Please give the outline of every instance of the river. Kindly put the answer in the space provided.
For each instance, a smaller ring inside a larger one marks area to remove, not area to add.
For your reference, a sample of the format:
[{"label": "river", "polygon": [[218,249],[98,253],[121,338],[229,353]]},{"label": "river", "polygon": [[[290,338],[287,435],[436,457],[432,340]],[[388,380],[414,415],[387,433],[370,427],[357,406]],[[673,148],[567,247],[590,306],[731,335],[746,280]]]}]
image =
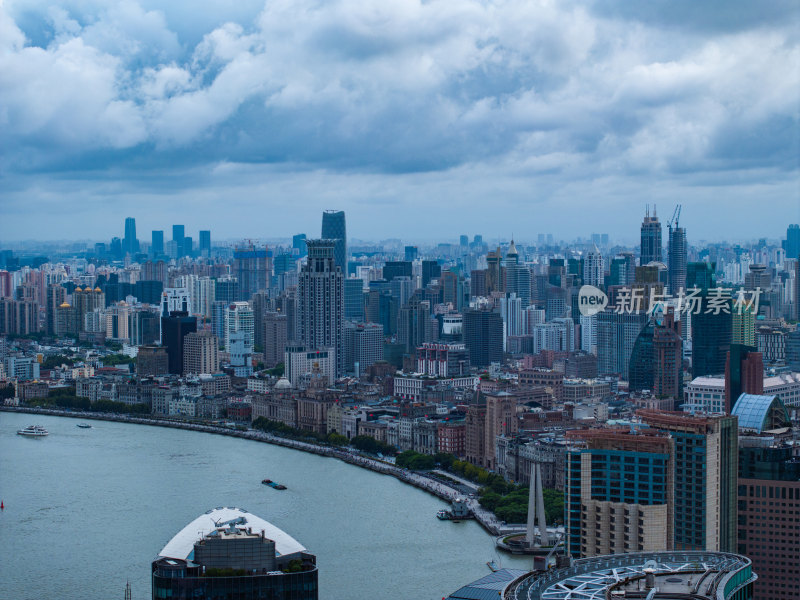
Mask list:
[{"label": "river", "polygon": [[[435,513],[447,505],[439,499],[395,479],[328,458],[268,444],[205,433],[113,422],[91,421],[92,429],[77,428],[78,419],[0,412],[0,498],[6,506],[0,514],[0,598],[32,600],[66,598],[89,600],[123,599],[126,582],[130,581],[134,600],[151,598],[150,563],[167,541],[187,523],[210,508],[225,506],[241,507],[281,527],[318,557],[320,600],[401,599],[439,600],[463,585],[488,573],[486,561],[495,558],[505,567],[527,568],[530,560],[496,553],[492,538],[475,522],[452,523],[436,520]],[[44,425],[51,434],[41,440],[16,435],[17,430],[33,423]],[[288,486],[287,491],[276,491],[259,483],[265,476]]]}]

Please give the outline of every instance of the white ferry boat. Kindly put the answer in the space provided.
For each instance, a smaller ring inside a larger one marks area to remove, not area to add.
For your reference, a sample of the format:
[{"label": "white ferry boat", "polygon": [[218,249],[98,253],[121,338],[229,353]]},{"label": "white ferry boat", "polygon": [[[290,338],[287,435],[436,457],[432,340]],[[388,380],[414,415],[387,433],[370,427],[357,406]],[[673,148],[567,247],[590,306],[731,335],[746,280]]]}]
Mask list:
[{"label": "white ferry boat", "polygon": [[41,437],[46,436],[50,433],[42,426],[38,425],[30,425],[25,428],[17,431],[17,434],[26,436],[35,437]]}]

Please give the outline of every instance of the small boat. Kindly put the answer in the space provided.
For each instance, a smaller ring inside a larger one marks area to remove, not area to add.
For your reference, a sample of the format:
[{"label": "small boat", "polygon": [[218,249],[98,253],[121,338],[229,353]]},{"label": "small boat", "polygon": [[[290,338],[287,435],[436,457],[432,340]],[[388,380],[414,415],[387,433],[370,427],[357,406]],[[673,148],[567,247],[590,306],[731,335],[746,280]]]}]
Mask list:
[{"label": "small boat", "polygon": [[39,425],[30,425],[25,428],[17,431],[17,434],[20,435],[32,437],[40,437],[47,436],[49,433],[43,426]]},{"label": "small boat", "polygon": [[284,490],[288,488],[286,486],[273,481],[270,479],[264,479],[261,483],[265,485],[267,485],[273,488],[279,490]]},{"label": "small boat", "polygon": [[77,427],[86,429],[88,428],[92,428],[92,425],[90,424],[84,423],[80,423],[76,425]]}]

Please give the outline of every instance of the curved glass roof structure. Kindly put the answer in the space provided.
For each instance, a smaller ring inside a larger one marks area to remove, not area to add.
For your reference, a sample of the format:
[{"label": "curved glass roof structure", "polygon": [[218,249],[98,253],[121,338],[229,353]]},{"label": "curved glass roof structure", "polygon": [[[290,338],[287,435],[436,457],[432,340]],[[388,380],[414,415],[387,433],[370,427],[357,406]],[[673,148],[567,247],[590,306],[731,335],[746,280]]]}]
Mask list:
[{"label": "curved glass roof structure", "polygon": [[660,597],[690,598],[716,600],[732,598],[742,588],[751,586],[757,577],[752,571],[752,563],[747,557],[728,553],[690,552],[669,552],[637,553],[603,556],[577,560],[572,567],[547,572],[543,575],[517,579],[503,590],[503,600],[604,600],[611,596],[644,598],[650,590],[645,589],[645,575],[650,572],[654,574]]},{"label": "curved glass roof structure", "polygon": [[739,418],[738,425],[739,430],[754,431],[758,433],[782,427],[791,420],[785,407],[778,396],[746,394],[742,394],[738,399],[731,413]]}]

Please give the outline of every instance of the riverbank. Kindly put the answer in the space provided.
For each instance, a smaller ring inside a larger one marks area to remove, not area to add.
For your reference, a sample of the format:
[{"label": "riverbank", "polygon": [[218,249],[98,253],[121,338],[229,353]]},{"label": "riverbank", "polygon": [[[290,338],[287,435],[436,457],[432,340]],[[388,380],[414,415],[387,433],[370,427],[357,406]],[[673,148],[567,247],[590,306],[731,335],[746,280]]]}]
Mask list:
[{"label": "riverbank", "polygon": [[[293,449],[338,459],[349,464],[394,477],[406,483],[449,502],[455,498],[464,496],[463,492],[440,480],[434,479],[422,473],[405,470],[388,463],[340,448],[328,447],[280,437],[270,434],[250,429],[244,431],[216,425],[194,423],[148,416],[137,417],[121,414],[83,412],[33,407],[11,406],[1,405],[1,411],[67,417],[85,420],[101,420],[188,430],[240,438],[277,445]],[[477,521],[490,534],[494,536],[512,532],[510,528],[503,527],[493,514],[480,507],[477,499],[468,498],[467,502]]]}]

